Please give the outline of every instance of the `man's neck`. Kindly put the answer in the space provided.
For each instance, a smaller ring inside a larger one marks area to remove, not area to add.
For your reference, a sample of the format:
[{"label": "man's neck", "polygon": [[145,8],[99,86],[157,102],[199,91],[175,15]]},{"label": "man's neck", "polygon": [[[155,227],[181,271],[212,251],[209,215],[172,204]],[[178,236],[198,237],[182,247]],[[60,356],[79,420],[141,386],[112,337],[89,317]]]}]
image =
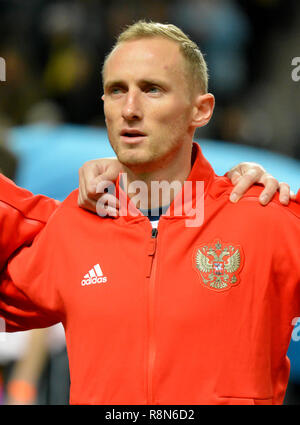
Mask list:
[{"label": "man's neck", "polygon": [[124,175],[122,186],[127,191],[128,195],[135,204],[137,208],[144,209],[158,208],[165,205],[172,203],[177,194],[182,188],[190,173],[192,165],[191,162],[191,147],[183,155],[179,155],[175,160],[159,165],[150,171],[147,172],[140,170],[136,167],[122,166]]}]

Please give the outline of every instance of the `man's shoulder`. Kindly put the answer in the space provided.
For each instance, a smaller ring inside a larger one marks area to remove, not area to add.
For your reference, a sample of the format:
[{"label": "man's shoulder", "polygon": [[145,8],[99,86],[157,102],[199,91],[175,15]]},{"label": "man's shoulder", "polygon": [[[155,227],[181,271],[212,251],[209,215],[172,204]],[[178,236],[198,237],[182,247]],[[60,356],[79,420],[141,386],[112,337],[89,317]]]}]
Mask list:
[{"label": "man's shoulder", "polygon": [[254,212],[257,211],[259,215],[276,216],[282,217],[286,215],[300,219],[300,189],[295,201],[290,201],[289,206],[282,205],[279,199],[279,192],[276,193],[271,201],[266,206],[262,206],[259,201],[259,198],[264,188],[262,184],[255,184],[249,188],[239,201],[234,205],[229,199],[231,193],[234,187],[230,180],[226,177],[217,175],[209,191],[210,196],[215,199],[221,198],[226,200],[228,204],[238,206],[237,211],[244,209]]},{"label": "man's shoulder", "polygon": [[78,195],[79,191],[80,190],[76,189],[70,193],[61,203],[51,218],[52,221],[62,220],[66,221],[72,217],[74,217],[83,213],[87,213],[87,211],[79,207],[78,202]]},{"label": "man's shoulder", "polygon": [[255,185],[249,189],[244,196],[240,201],[245,202],[253,203],[253,201],[257,202],[257,207],[261,207],[266,210],[266,212],[270,211],[270,214],[275,215],[282,218],[290,216],[300,220],[300,203],[298,197],[295,201],[291,200],[288,205],[284,205],[280,203],[279,196],[279,192],[276,192],[269,204],[264,207],[259,202],[259,197],[263,189],[263,187],[259,185]]},{"label": "man's shoulder", "polygon": [[13,211],[20,214],[20,217],[29,220],[33,220],[45,223],[57,208],[59,203],[55,200],[39,194],[35,195],[26,189],[18,186],[11,180],[0,173],[0,202],[2,206],[2,211],[12,215]]},{"label": "man's shoulder", "polygon": [[78,198],[79,190],[78,188],[74,190],[64,199],[65,200],[61,203],[61,207],[62,209],[69,208],[74,208],[78,207]]},{"label": "man's shoulder", "polygon": [[79,232],[79,230],[82,226],[83,222],[88,225],[93,226],[98,224],[100,217],[95,213],[81,207],[79,207],[78,202],[79,189],[76,189],[70,193],[60,205],[52,216],[47,225],[48,227],[55,228],[56,232],[58,228],[65,229],[64,233],[66,233],[67,229],[74,229],[70,231],[73,231],[76,227],[76,231]]}]

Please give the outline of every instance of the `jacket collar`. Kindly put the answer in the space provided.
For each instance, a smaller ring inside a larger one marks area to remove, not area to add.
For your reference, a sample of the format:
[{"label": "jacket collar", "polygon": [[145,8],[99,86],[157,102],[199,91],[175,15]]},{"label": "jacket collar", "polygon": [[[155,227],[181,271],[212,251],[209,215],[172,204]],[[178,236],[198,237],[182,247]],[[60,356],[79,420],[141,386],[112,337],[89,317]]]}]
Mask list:
[{"label": "jacket collar", "polygon": [[[193,220],[199,212],[199,208],[204,208],[203,204],[209,188],[215,174],[212,167],[203,155],[199,144],[194,142],[192,148],[192,155],[191,160],[193,165],[187,180],[185,182],[181,191],[176,197],[165,214],[161,216],[165,219],[181,219],[181,218]],[[137,221],[144,220],[145,216],[138,210],[124,191],[120,186],[120,174],[116,183],[116,195],[119,200],[120,208],[118,218],[127,221]]]}]

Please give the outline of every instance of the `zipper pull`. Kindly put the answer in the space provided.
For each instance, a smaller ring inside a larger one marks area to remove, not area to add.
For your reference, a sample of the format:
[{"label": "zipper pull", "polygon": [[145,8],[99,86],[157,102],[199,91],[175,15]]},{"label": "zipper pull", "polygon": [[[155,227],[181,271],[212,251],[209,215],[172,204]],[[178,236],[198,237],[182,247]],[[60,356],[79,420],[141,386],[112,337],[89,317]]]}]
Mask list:
[{"label": "zipper pull", "polygon": [[156,251],[157,239],[158,232],[157,228],[153,228],[151,232],[151,238],[148,250],[148,265],[146,277],[150,277],[151,275],[152,266],[154,257]]}]

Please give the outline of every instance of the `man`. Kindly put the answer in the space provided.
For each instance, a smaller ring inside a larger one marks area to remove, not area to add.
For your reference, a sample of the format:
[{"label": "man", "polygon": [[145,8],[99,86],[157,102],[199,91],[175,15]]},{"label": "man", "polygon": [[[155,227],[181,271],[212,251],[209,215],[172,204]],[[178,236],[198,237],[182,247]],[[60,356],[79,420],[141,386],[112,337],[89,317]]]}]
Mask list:
[{"label": "man", "polygon": [[[48,326],[61,321],[65,327],[71,375],[71,403],[92,404],[282,404],[288,379],[289,365],[286,354],[292,329],[291,321],[299,312],[299,266],[300,206],[294,201],[287,207],[281,207],[277,197],[264,209],[257,204],[258,188],[254,188],[237,204],[230,203],[229,198],[232,188],[227,178],[216,176],[193,139],[194,131],[208,122],[213,112],[215,98],[207,92],[207,76],[205,62],[196,45],[174,26],[139,22],[122,33],[104,65],[104,107],[109,139],[128,178],[117,182],[116,193],[120,201],[120,213],[115,217],[99,217],[77,207],[78,191],[73,192],[52,216],[31,247],[25,248],[9,263],[1,285],[0,309],[9,331]],[[149,196],[152,182],[181,182],[183,191],[171,196],[169,209],[160,217],[157,229],[153,229],[148,218],[134,206],[132,193],[127,197],[125,191],[140,181],[150,190],[142,193],[137,206],[169,207]],[[197,226],[186,226],[198,213],[193,206],[204,199],[204,220]],[[204,182],[204,191],[198,191],[198,182]]]},{"label": "man", "polygon": [[[9,205],[4,203],[0,206],[1,214],[0,260],[1,268],[10,256],[25,243],[29,243],[47,221],[52,212],[56,211],[57,203],[43,196],[34,196],[27,191],[17,187],[11,182],[0,175],[1,198],[5,199],[5,194],[10,193]],[[25,355],[15,364],[6,387],[6,403],[13,404],[34,404],[37,396],[37,382],[46,359],[45,344],[47,332],[43,329],[39,329],[32,332],[25,351]],[[96,212],[96,201],[99,196],[93,189],[98,183],[104,180],[116,180],[121,169],[120,165],[116,159],[101,159],[86,162],[80,170],[79,204],[84,207]],[[256,164],[244,163],[236,167],[228,173],[232,180],[240,179],[234,190],[241,193],[245,191],[252,182],[257,181],[267,186],[262,194],[272,197],[279,185],[281,202],[286,203],[284,198],[289,196],[287,185],[283,183],[279,184],[274,178],[266,173],[263,168]],[[0,146],[0,168],[6,176],[13,177],[15,166],[13,155]],[[61,383],[61,391],[68,384],[68,380]],[[113,206],[107,206],[105,212],[109,211]],[[45,216],[45,204],[48,208]],[[12,165],[11,169],[6,168],[10,164]]]}]

